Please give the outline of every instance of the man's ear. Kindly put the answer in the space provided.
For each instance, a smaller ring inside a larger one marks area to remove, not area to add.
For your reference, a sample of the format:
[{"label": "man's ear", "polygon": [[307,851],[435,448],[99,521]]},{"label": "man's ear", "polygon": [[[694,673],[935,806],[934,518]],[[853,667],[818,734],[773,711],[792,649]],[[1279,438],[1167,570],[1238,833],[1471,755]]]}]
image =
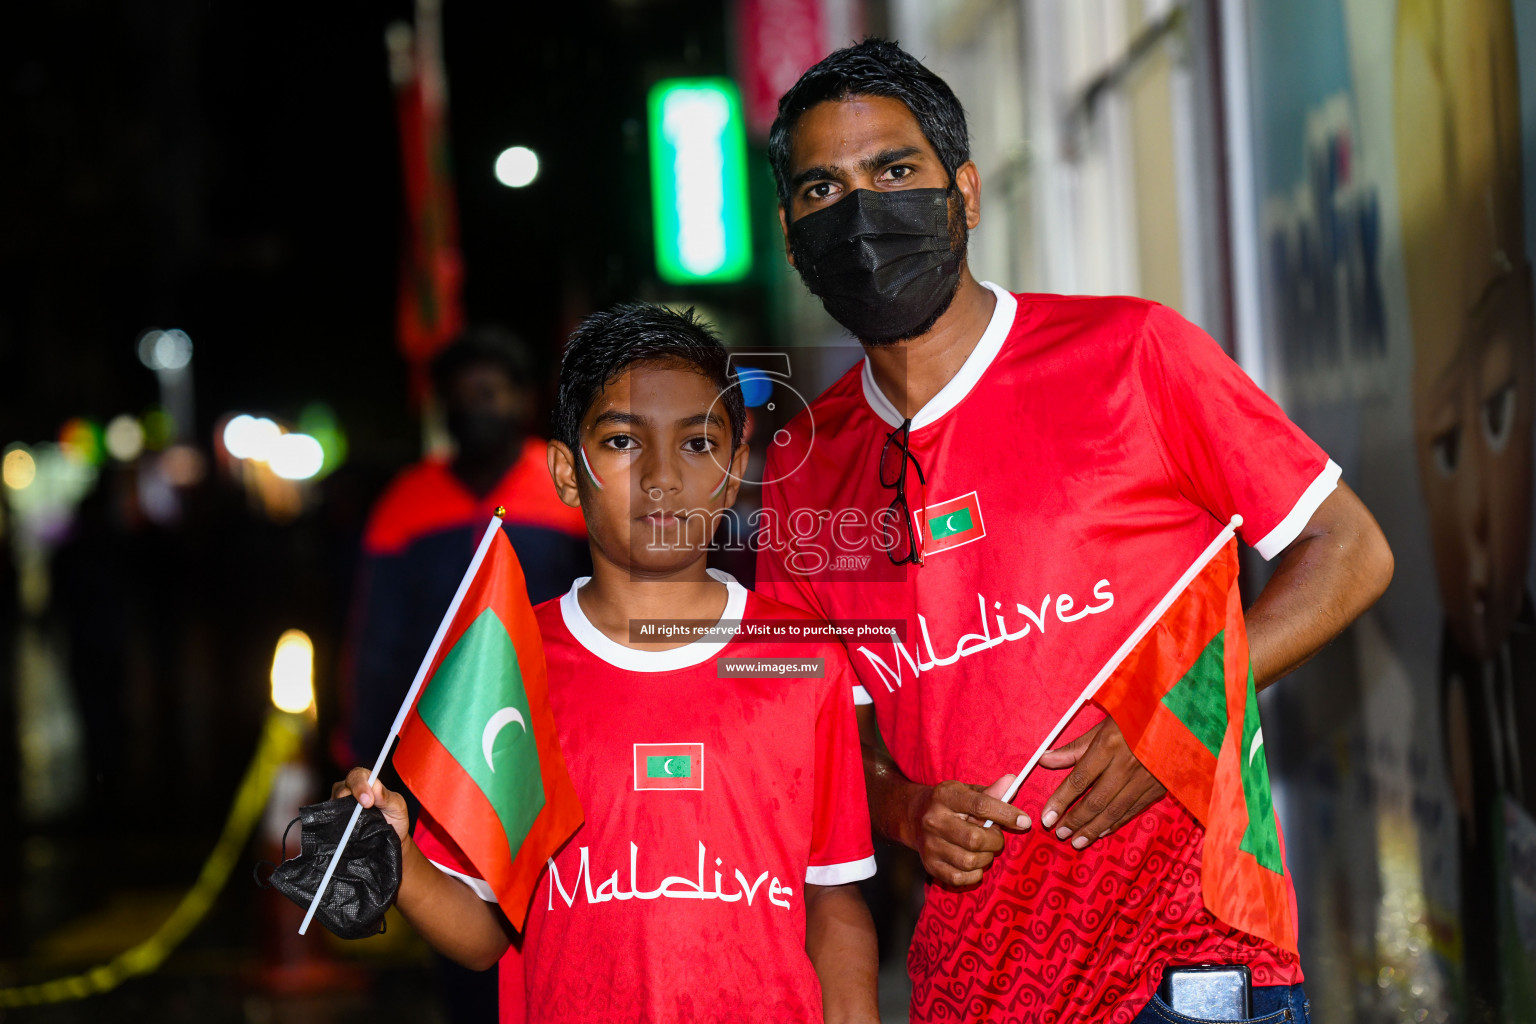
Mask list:
[{"label": "man's ear", "polygon": [[729,465],[729,478],[722,494],[721,509],[733,507],[745,474],[750,453],[749,445],[743,442],[736,449]]},{"label": "man's ear", "polygon": [[792,268],[795,264],[788,235],[788,225],[787,214],[784,206],[781,202],[778,207],[778,215],[783,239],[785,256],[787,261]]},{"label": "man's ear", "polygon": [[973,161],[967,161],[958,168],[955,173],[956,186],[961,194],[966,217],[967,230],[974,230],[980,225],[980,193],[981,189],[979,173]]},{"label": "man's ear", "polygon": [[567,445],[557,440],[552,440],[548,443],[547,456],[547,465],[558,495],[563,502],[569,506],[579,508],[581,503],[576,462],[576,458]]}]

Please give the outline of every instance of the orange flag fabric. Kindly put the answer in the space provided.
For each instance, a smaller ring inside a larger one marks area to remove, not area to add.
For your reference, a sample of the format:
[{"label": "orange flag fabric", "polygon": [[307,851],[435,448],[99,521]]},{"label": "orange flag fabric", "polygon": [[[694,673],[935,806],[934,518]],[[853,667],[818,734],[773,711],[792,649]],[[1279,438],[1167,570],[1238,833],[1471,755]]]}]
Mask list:
[{"label": "orange flag fabric", "polygon": [[1117,723],[1135,756],[1206,829],[1202,871],[1202,897],[1211,914],[1233,927],[1265,939],[1293,953],[1298,949],[1294,890],[1285,868],[1282,837],[1273,804],[1238,583],[1237,541],[1229,540],[1194,578],[1108,678],[1093,698]]}]

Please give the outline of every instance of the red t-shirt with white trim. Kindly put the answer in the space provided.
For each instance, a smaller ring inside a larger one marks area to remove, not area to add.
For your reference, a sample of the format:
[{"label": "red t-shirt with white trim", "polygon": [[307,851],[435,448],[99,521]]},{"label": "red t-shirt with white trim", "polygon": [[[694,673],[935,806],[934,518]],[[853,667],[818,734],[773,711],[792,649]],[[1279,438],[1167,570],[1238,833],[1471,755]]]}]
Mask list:
[{"label": "red t-shirt with white trim", "polygon": [[[845,884],[875,873],[852,691],[854,680],[844,648],[836,642],[773,642],[749,638],[752,622],[813,621],[802,612],[745,590],[723,573],[729,590],[722,624],[745,623],[732,637],[651,653],[613,642],[586,619],[577,596],[583,578],[562,598],[536,607],[548,670],[551,708],[585,823],[551,861],[532,902],[520,950],[511,950],[501,963],[501,1020],[530,1022],[643,1021],[820,1022],[821,988],[805,951],[806,921],[803,884]],[[495,898],[437,824],[423,815],[414,837],[428,860],[466,880],[484,898]],[[822,677],[722,678],[721,658],[821,658]]]},{"label": "red t-shirt with white trim", "polygon": [[[896,619],[907,625],[899,639],[848,642],[860,703],[873,703],[883,738],[904,774],[926,785],[952,779],[985,784],[1020,768],[1115,650],[1234,513],[1244,516],[1240,536],[1268,558],[1288,546],[1336,484],[1340,469],[1201,331],[1164,306],[1137,299],[1012,295],[989,284],[997,300],[993,319],[959,372],[911,421],[906,481],[914,528],[924,544],[924,564],[893,567],[882,545],[877,516],[897,495],[878,478],[882,448],[902,421],[863,363],[851,369],[790,426],[766,471],[758,585],[764,592],[830,619]],[[1130,1020],[1149,999],[1165,963],[1238,962],[1250,965],[1257,985],[1294,984],[1303,976],[1293,955],[1211,919],[1199,896],[1203,828],[1173,799],[1163,799],[1122,829],[1078,852],[1038,825],[1041,809],[1065,774],[1037,768],[1014,801],[1037,823],[1031,832],[1012,836],[978,888],[958,894],[931,883],[910,953],[914,1020]],[[1091,703],[1069,724],[1058,745],[1078,736],[1104,717]]]}]

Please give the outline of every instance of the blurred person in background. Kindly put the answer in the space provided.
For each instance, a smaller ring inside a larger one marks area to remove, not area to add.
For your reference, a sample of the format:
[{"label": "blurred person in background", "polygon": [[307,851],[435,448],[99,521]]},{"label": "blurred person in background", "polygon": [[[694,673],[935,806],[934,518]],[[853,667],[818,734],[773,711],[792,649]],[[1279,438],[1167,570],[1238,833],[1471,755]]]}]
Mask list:
[{"label": "blurred person in background", "polygon": [[[340,762],[372,764],[469,561],[481,532],[499,504],[507,509],[503,527],[521,563],[532,603],[562,595],[576,578],[591,572],[582,513],[559,500],[546,465],[547,440],[529,432],[540,402],[531,354],[520,340],[502,329],[479,327],[468,331],[437,355],[431,367],[434,388],[455,447],[451,457],[430,456],[401,472],[374,506],[364,533],[362,559],[348,647],[349,746]],[[454,1022],[496,1020],[495,976],[469,972],[439,957],[443,993]],[[414,818],[416,803],[386,764],[385,777],[391,788],[406,795]]]},{"label": "blurred person in background", "polygon": [[373,761],[474,549],[479,533],[498,505],[507,508],[504,528],[521,562],[532,602],[563,594],[573,579],[590,571],[582,514],[559,501],[545,466],[546,439],[528,433],[539,402],[529,353],[517,338],[497,328],[473,329],[442,351],[432,364],[433,384],[455,447],[451,457],[430,456],[400,473],[374,506],[364,533],[360,587],[350,643],[352,709],[349,739],[357,760]]},{"label": "blurred person in background", "polygon": [[[1308,659],[1378,598],[1392,575],[1392,554],[1368,510],[1339,478],[1340,470],[1204,333],[1173,311],[1144,299],[1018,295],[971,276],[966,257],[968,232],[980,225],[980,185],[961,104],[943,81],[895,44],[873,39],[827,56],[783,96],[769,142],[789,260],[829,313],[862,342],[867,356],[812,404],[815,431],[795,431],[766,474],[763,507],[791,525],[813,512],[835,524],[805,542],[847,551],[846,517],[862,513],[874,540],[871,568],[852,576],[799,570],[796,545],[763,545],[757,581],[763,592],[831,620],[901,620],[907,636],[851,645],[873,827],[918,852],[931,878],[908,960],[914,1020],[1174,1020],[1154,991],[1167,965],[1211,963],[1249,968],[1257,1019],[1308,1019],[1296,953],[1216,920],[1201,899],[1204,829],[1135,758],[1115,721],[1085,705],[1009,806],[997,799],[1014,777],[1000,773],[1023,762],[1138,621],[1237,512],[1241,536],[1277,569],[1246,615],[1253,687],[1265,687]],[[1256,787],[1253,847],[1290,892],[1258,741],[1242,772]]]},{"label": "blurred person in background", "polygon": [[1536,949],[1523,948],[1513,919],[1530,914],[1527,879],[1512,887],[1511,874],[1536,844],[1536,621],[1527,582],[1531,545],[1536,352],[1533,348],[1532,281],[1526,246],[1515,20],[1509,0],[1417,0],[1399,7],[1394,74],[1397,173],[1413,340],[1413,414],[1417,456],[1445,622],[1439,671],[1447,764],[1459,814],[1461,945],[1471,1020],[1529,1018]]},{"label": "blurred person in background", "polygon": [[[149,557],[144,518],[136,513],[131,473],[111,468],[80,504],[70,535],[53,558],[52,575],[55,603],[66,637],[69,671],[81,717],[89,798],[88,821],[105,833],[120,827],[117,815],[129,763],[124,723],[133,720],[128,701],[129,675],[136,656],[144,661],[144,653],[134,651],[133,637],[161,639],[164,631],[141,619],[140,608],[159,609],[161,620],[181,621],[181,615],[164,613],[180,596],[168,566]],[[168,718],[180,717],[180,705],[167,692],[154,701]],[[171,727],[159,745],[163,756],[171,760],[182,753],[176,744],[165,741],[178,732]],[[169,670],[161,658],[149,658],[162,669]],[[147,674],[160,683],[161,671]]]}]

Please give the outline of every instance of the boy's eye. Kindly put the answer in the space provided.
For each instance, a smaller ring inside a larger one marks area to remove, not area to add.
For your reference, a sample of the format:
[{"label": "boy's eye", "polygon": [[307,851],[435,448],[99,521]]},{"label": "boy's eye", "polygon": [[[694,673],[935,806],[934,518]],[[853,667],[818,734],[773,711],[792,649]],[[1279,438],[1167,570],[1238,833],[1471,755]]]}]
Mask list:
[{"label": "boy's eye", "polygon": [[698,454],[702,454],[707,453],[716,447],[715,443],[707,436],[700,436],[687,439],[684,443],[684,447],[687,451]]},{"label": "boy's eye", "polygon": [[805,194],[807,198],[816,199],[823,199],[828,197],[831,193],[834,186],[831,182],[823,182],[812,185],[807,189]]},{"label": "boy's eye", "polygon": [[620,434],[604,439],[602,444],[615,450],[623,451],[632,450],[638,447],[638,442],[632,436],[625,434]]},{"label": "boy's eye", "polygon": [[899,165],[886,169],[885,175],[894,180],[901,180],[913,173],[913,169],[909,166],[903,165]]}]

